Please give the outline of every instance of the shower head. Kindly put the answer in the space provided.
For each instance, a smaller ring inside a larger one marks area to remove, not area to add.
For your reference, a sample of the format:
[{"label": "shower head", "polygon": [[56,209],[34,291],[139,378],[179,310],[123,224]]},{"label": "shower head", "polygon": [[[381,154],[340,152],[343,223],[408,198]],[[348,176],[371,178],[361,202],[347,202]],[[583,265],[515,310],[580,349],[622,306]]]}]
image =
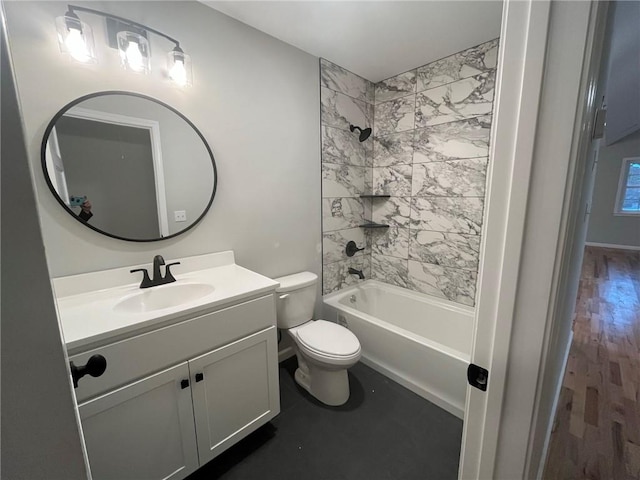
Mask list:
[{"label": "shower head", "polygon": [[360,131],[359,140],[360,142],[364,142],[367,138],[368,139],[372,132],[372,128],[367,128],[363,129],[357,126],[351,125],[350,124],[350,129],[352,133],[356,129]]}]

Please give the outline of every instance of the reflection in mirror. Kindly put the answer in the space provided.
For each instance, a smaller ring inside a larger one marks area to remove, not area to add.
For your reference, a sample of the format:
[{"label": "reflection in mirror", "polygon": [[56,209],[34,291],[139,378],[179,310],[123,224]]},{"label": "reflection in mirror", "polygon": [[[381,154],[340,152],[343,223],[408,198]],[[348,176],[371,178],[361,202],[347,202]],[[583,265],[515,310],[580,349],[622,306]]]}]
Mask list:
[{"label": "reflection in mirror", "polygon": [[50,123],[43,141],[43,166],[48,184],[61,205],[77,219],[91,228],[109,236],[134,241],[151,241],[174,236],[192,227],[207,211],[214,197],[217,181],[215,164],[211,150],[196,127],[177,111],[149,97],[121,92],[105,92],[81,98],[62,109]]}]

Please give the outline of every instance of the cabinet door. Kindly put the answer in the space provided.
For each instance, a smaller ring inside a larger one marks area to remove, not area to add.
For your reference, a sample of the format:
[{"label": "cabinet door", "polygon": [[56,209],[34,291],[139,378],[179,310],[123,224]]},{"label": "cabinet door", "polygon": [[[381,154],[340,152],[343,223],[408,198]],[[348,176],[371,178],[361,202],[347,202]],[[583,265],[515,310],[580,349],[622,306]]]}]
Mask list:
[{"label": "cabinet door", "polygon": [[191,360],[189,364],[192,381],[192,393],[200,462],[204,464],[278,414],[280,412],[276,328],[272,327]]},{"label": "cabinet door", "polygon": [[93,480],[160,479],[182,479],[198,468],[197,448],[194,428],[188,365],[186,362],[131,384],[79,405],[79,410]]}]

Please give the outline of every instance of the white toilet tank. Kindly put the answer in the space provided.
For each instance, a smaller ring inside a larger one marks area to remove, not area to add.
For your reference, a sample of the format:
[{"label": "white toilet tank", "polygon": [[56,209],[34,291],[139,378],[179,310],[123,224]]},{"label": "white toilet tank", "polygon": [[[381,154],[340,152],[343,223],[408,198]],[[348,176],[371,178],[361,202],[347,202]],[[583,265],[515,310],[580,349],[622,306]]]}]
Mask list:
[{"label": "white toilet tank", "polygon": [[277,319],[278,327],[284,329],[289,329],[300,325],[312,319],[317,293],[317,275],[311,272],[302,272],[273,279],[281,284],[276,290],[277,302]]}]

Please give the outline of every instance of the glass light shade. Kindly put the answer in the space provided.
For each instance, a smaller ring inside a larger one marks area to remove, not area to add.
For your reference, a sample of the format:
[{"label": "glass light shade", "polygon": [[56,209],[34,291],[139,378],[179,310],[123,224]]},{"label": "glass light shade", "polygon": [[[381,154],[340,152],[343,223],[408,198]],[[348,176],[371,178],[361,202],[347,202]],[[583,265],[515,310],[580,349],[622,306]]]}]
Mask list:
[{"label": "glass light shade", "polygon": [[150,47],[146,38],[136,33],[123,31],[117,33],[118,47],[122,64],[124,68],[131,70],[137,73],[148,74],[150,71]]},{"label": "glass light shade", "polygon": [[62,53],[68,54],[75,60],[84,63],[97,63],[97,59],[95,53],[95,47],[93,35],[91,28],[88,24],[80,21],[77,17],[67,16],[61,16],[56,18],[56,24],[59,46]]},{"label": "glass light shade", "polygon": [[180,86],[191,86],[193,82],[191,62],[190,56],[176,49],[168,53],[168,70],[169,78],[175,83]]}]

